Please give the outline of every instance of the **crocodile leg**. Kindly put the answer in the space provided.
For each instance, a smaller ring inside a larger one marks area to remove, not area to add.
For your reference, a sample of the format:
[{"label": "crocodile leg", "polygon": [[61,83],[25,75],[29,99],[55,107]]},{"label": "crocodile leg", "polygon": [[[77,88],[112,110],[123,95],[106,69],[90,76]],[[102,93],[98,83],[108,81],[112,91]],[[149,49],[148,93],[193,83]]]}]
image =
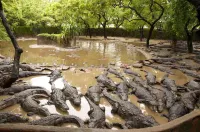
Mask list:
[{"label": "crocodile leg", "polygon": [[119,104],[117,103],[115,103],[111,111],[112,113],[116,113],[118,109]]}]

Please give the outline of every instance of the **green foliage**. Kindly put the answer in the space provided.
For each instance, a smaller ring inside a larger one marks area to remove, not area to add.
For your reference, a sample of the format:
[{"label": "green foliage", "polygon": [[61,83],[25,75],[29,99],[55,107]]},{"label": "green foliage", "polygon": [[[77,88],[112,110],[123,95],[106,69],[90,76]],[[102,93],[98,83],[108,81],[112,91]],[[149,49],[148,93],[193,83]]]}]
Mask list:
[{"label": "green foliage", "polygon": [[187,21],[188,21],[189,18],[191,20],[189,25],[188,27],[189,29],[187,30],[190,30],[196,25],[198,20],[196,18],[196,13],[195,8],[186,1],[184,0],[171,0],[166,10],[167,10],[167,14],[166,12],[164,19],[165,23],[164,22],[164,27],[167,32],[173,36],[177,36],[175,37],[182,39],[186,37],[185,28],[184,30]]},{"label": "green foliage", "polygon": [[[185,33],[184,28],[185,24],[190,17],[191,21],[188,27],[190,29],[195,25],[197,21],[195,17],[196,16],[196,12],[192,6],[185,0],[118,0],[3,0],[3,4],[5,9],[5,13],[9,23],[17,35],[34,34],[46,32],[49,33],[59,33],[63,37],[72,36],[77,35],[85,29],[92,28],[101,28],[104,26],[107,28],[122,28],[129,31],[138,30],[138,28],[143,27],[149,28],[154,22],[161,12],[161,8],[157,5],[160,4],[165,8],[165,12],[163,17],[153,25],[157,28],[165,27],[163,28],[172,36],[177,36],[181,38],[185,38]],[[0,38],[5,38],[6,35],[4,31],[0,30]],[[134,8],[134,10],[126,7],[122,9],[122,4],[127,6],[128,5]],[[141,20],[141,16],[145,19],[146,20]],[[137,12],[142,15],[140,16],[139,16]],[[2,28],[0,24],[0,29],[3,29]],[[154,4],[157,2],[158,4]]]},{"label": "green foliage", "polygon": [[62,40],[62,34],[55,34],[41,33],[43,34],[39,34],[36,36],[42,37],[55,41],[60,44]]},{"label": "green foliage", "polygon": [[8,40],[9,39],[5,30],[1,22],[0,25],[0,40]]}]

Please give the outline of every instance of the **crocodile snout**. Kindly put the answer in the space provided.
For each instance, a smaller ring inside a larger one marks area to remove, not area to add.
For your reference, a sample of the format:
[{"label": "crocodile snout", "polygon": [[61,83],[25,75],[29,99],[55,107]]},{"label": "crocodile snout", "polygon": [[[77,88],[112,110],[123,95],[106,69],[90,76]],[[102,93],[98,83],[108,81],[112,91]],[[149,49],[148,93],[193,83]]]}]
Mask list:
[{"label": "crocodile snout", "polygon": [[73,101],[74,105],[79,106],[80,106],[81,102],[81,98],[79,97],[75,98]]}]

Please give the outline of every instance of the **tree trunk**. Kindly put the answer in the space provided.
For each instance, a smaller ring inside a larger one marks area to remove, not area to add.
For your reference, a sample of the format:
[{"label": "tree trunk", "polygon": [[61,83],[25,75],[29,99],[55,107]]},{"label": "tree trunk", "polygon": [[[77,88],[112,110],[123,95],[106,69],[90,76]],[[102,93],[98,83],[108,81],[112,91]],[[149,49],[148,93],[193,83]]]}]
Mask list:
[{"label": "tree trunk", "polygon": [[200,23],[200,4],[199,7],[197,9],[197,17]]},{"label": "tree trunk", "polygon": [[147,39],[146,46],[148,49],[149,47],[149,42],[151,38],[154,28],[154,27],[155,26],[151,25]]},{"label": "tree trunk", "polygon": [[92,37],[92,35],[90,27],[88,27],[88,32],[91,39]]},{"label": "tree trunk", "polygon": [[174,53],[176,51],[177,39],[176,35],[173,35],[172,40],[172,46]]},{"label": "tree trunk", "polygon": [[4,87],[8,87],[14,82],[18,79],[19,75],[19,68],[20,58],[21,54],[23,51],[19,46],[15,38],[15,37],[11,31],[10,27],[9,26],[5,16],[3,12],[3,9],[1,0],[0,1],[0,16],[2,20],[2,23],[5,28],[8,35],[11,40],[12,43],[15,50],[14,60],[13,65],[13,67],[11,75],[8,75],[6,79],[5,81],[4,79],[4,82],[0,84],[0,86],[2,85]]},{"label": "tree trunk", "polygon": [[200,1],[198,0],[186,0],[189,2],[195,6],[195,7],[199,7],[200,5]]},{"label": "tree trunk", "polygon": [[190,18],[189,18],[186,23],[184,29],[185,27],[185,31],[187,36],[187,44],[188,52],[191,53],[193,52],[193,43],[192,45],[193,37],[193,32],[195,29],[199,24],[195,25],[192,29],[193,30],[189,31],[188,26],[191,20]]},{"label": "tree trunk", "polygon": [[142,25],[140,28],[140,41],[142,41],[144,36],[144,27]]},{"label": "tree trunk", "polygon": [[188,52],[191,53],[193,52],[193,47],[192,40],[192,36],[191,35],[187,35],[187,42]]},{"label": "tree trunk", "polygon": [[107,39],[106,28],[106,24],[103,25],[104,38],[105,39]]}]

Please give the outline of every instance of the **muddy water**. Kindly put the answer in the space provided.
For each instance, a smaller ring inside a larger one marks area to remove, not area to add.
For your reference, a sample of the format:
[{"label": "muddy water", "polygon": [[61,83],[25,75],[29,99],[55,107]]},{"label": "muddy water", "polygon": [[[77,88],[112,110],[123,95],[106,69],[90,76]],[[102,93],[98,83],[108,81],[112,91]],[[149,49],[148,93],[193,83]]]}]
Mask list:
[{"label": "muddy water", "polygon": [[[120,44],[112,43],[108,43],[105,41],[101,43],[97,41],[92,42],[90,41],[82,41],[77,44],[82,48],[78,50],[69,50],[53,46],[37,45],[36,41],[30,40],[28,41],[19,41],[20,45],[24,50],[24,52],[22,55],[22,61],[29,63],[33,63],[48,64],[50,65],[55,64],[76,65],[84,68],[84,71],[79,68],[72,68],[68,71],[64,71],[62,74],[65,80],[67,80],[69,84],[77,88],[79,93],[85,94],[88,88],[89,87],[97,84],[95,77],[103,73],[105,69],[101,68],[89,68],[87,67],[93,65],[96,66],[100,66],[102,65],[107,66],[111,61],[119,65],[122,63],[130,64],[137,60],[141,60],[146,59],[145,55],[138,51],[133,47],[128,46]],[[54,105],[44,105],[51,113],[66,115],[75,115],[79,117],[84,120],[89,119],[88,112],[90,108],[88,103],[83,96],[81,99],[82,102],[80,107],[76,107],[69,101],[65,101],[69,107],[69,112],[63,112],[56,109]],[[141,104],[137,102],[137,98],[133,95],[129,95],[129,101],[136,105],[139,109],[140,108],[145,115],[151,115],[161,124],[166,123],[167,119],[161,116],[160,114],[153,111],[147,106],[141,103]],[[101,98],[100,105],[101,107],[105,107],[106,121],[111,123],[113,122],[124,123],[124,120],[120,116],[112,114],[111,111],[112,107],[105,98]],[[40,86],[45,88],[51,92],[51,85],[47,82],[49,82],[49,77],[45,76],[39,76],[37,77],[25,78],[24,81],[26,81],[32,85],[36,86]],[[174,79],[177,85],[182,85],[192,79],[181,72],[177,70],[172,70],[174,74],[169,76],[172,79]],[[0,42],[0,53],[3,55],[12,57],[12,52],[11,44],[5,43]],[[8,111],[26,116],[27,113],[17,104],[1,111],[8,112]],[[166,73],[147,67],[143,67],[142,69],[153,73],[157,78],[158,84]],[[138,73],[145,79],[145,72],[138,68],[130,68],[134,71]],[[62,89],[63,87],[62,78],[57,79],[55,83],[56,87]],[[116,84],[122,81],[111,74],[108,75]],[[42,117],[35,115],[30,117],[30,120],[36,120]],[[65,124],[62,126],[69,127],[78,127],[74,124]],[[41,104],[46,104],[48,100],[46,99],[40,99]],[[9,97],[7,96],[0,96],[0,100]],[[131,78],[123,73],[122,74],[126,77]],[[122,72],[122,69],[118,69],[118,70]],[[113,128],[114,130],[119,128]]]},{"label": "muddy water", "polygon": [[[96,41],[77,41],[77,46],[79,46],[82,48],[78,49],[66,49],[54,46],[41,45],[37,45],[37,44],[36,40],[28,40],[24,41],[18,41],[20,46],[23,48],[24,52],[22,55],[21,61],[24,62],[37,64],[37,63],[49,65],[53,65],[57,64],[59,65],[63,64],[67,65],[84,66],[106,66],[111,62],[113,62],[120,66],[121,63],[125,63],[130,64],[138,60],[142,60],[146,59],[145,55],[144,55],[135,48],[130,48],[130,46],[126,46],[126,44],[117,42],[114,43],[105,41],[100,42]],[[11,44],[7,42],[0,42],[0,53],[5,56],[13,57],[13,48]]]},{"label": "muddy water", "polygon": [[[81,71],[80,68],[71,68],[71,69],[62,73],[63,78],[68,81],[69,84],[76,87],[77,88],[79,93],[85,94],[89,86],[92,86],[97,84],[95,77],[103,73],[106,70],[103,68],[85,68],[84,70],[85,72]],[[67,112],[63,112],[57,109],[56,109],[54,105],[47,105],[43,106],[45,107],[52,113],[66,115],[75,115],[79,117],[84,120],[85,120],[89,119],[88,112],[90,109],[89,105],[84,96],[81,99],[82,102],[80,107],[77,107],[73,105],[70,101],[66,101],[66,102],[69,107],[69,111]],[[163,117],[158,113],[152,111],[150,107],[142,103],[138,103],[137,101],[137,97],[133,95],[129,95],[129,101],[136,105],[139,109],[140,108],[145,115],[149,115],[153,116],[156,120],[158,122],[161,124],[166,123],[167,119]],[[124,121],[120,116],[112,114],[111,111],[112,107],[111,106],[106,99],[102,98],[101,97],[100,103],[100,107],[105,107],[106,121],[110,123],[114,122],[119,123],[124,123]],[[40,86],[44,87],[50,91],[51,91],[51,85],[47,82],[49,82],[49,77],[45,76],[38,76],[36,77],[27,78],[23,79],[23,80],[32,85],[36,86]],[[190,78],[186,76],[181,72],[177,70],[173,70],[174,75],[170,75],[170,78],[174,79],[178,85],[182,85],[187,82]],[[4,112],[9,111],[26,116],[26,112],[17,104],[17,105],[12,106],[3,110]],[[166,74],[164,73],[159,71],[148,67],[143,67],[146,71],[151,72],[155,75],[157,76],[157,81],[160,82],[161,78]],[[63,87],[62,78],[55,80],[55,83],[56,87],[62,89]],[[142,76],[143,80],[145,77],[146,73],[142,71],[138,68],[132,68],[132,70],[138,73]],[[109,74],[109,76],[116,84],[122,81],[114,76],[113,74]],[[40,118],[40,116],[35,115],[30,117],[30,120],[35,120]],[[69,127],[78,127],[74,124],[65,124],[62,126]],[[41,104],[45,104],[49,101],[46,99],[40,99],[41,103]],[[8,97],[9,96],[0,96],[0,100],[1,99]],[[130,77],[124,74],[124,73],[122,74],[126,77],[131,78]],[[122,68],[117,70],[122,72]],[[114,128],[112,129],[116,129],[118,128]]]},{"label": "muddy water", "polygon": [[[0,111],[3,112],[9,112],[17,114],[21,114],[22,116],[27,117],[27,113],[21,108],[20,104],[17,104],[6,108]],[[32,120],[36,120],[41,118],[41,117],[37,115],[32,115],[34,116],[29,117],[30,122]],[[0,100],[6,99],[7,98],[11,96],[0,96]]]},{"label": "muddy water", "polygon": [[[95,76],[97,76],[104,72],[105,69],[101,69],[91,68],[85,69],[86,72],[80,71],[79,67],[78,69],[73,68],[69,70],[62,73],[63,77],[73,86],[77,87],[79,93],[85,94],[89,86],[95,85],[96,83]],[[56,109],[54,105],[46,105],[43,107],[45,107],[52,113],[66,115],[75,115],[79,117],[84,120],[85,120],[89,119],[88,112],[90,109],[89,105],[84,96],[81,99],[82,102],[80,107],[77,107],[73,105],[70,101],[66,101],[66,102],[69,107],[69,111],[67,112],[63,112]],[[167,119],[163,117],[160,116],[160,114],[154,112],[147,106],[143,104],[137,103],[137,99],[134,95],[130,95],[129,97],[129,101],[130,101],[142,110],[142,112],[146,115],[151,115],[161,124],[166,123]],[[112,106],[111,108],[111,106],[105,98],[101,98],[100,103],[100,107],[105,107],[106,113],[105,111],[106,117],[106,121],[110,123],[114,122],[119,123],[124,123],[124,121],[119,115],[115,115],[111,113]],[[49,83],[48,84],[49,78],[50,77],[44,76],[39,76],[37,77],[27,78],[23,80],[26,81],[32,85],[36,86],[40,86],[44,87],[50,91],[51,91],[51,87]],[[15,113],[21,113],[26,116],[26,112],[25,112],[21,109],[19,105],[16,105],[4,110],[5,111],[11,111]],[[58,79],[55,81],[56,87],[61,89],[63,88],[62,79]],[[122,81],[111,74],[108,76],[116,82],[114,83],[118,83]],[[41,99],[41,104],[46,104],[48,100],[46,99]],[[31,121],[32,120],[40,118],[39,116],[35,116],[31,117]],[[72,125],[72,127],[77,127],[73,125],[75,124],[68,125],[70,124],[65,124],[64,126],[68,127]],[[143,76],[144,76],[144,72],[138,72]],[[112,129],[116,129],[118,128],[114,128]]]}]

